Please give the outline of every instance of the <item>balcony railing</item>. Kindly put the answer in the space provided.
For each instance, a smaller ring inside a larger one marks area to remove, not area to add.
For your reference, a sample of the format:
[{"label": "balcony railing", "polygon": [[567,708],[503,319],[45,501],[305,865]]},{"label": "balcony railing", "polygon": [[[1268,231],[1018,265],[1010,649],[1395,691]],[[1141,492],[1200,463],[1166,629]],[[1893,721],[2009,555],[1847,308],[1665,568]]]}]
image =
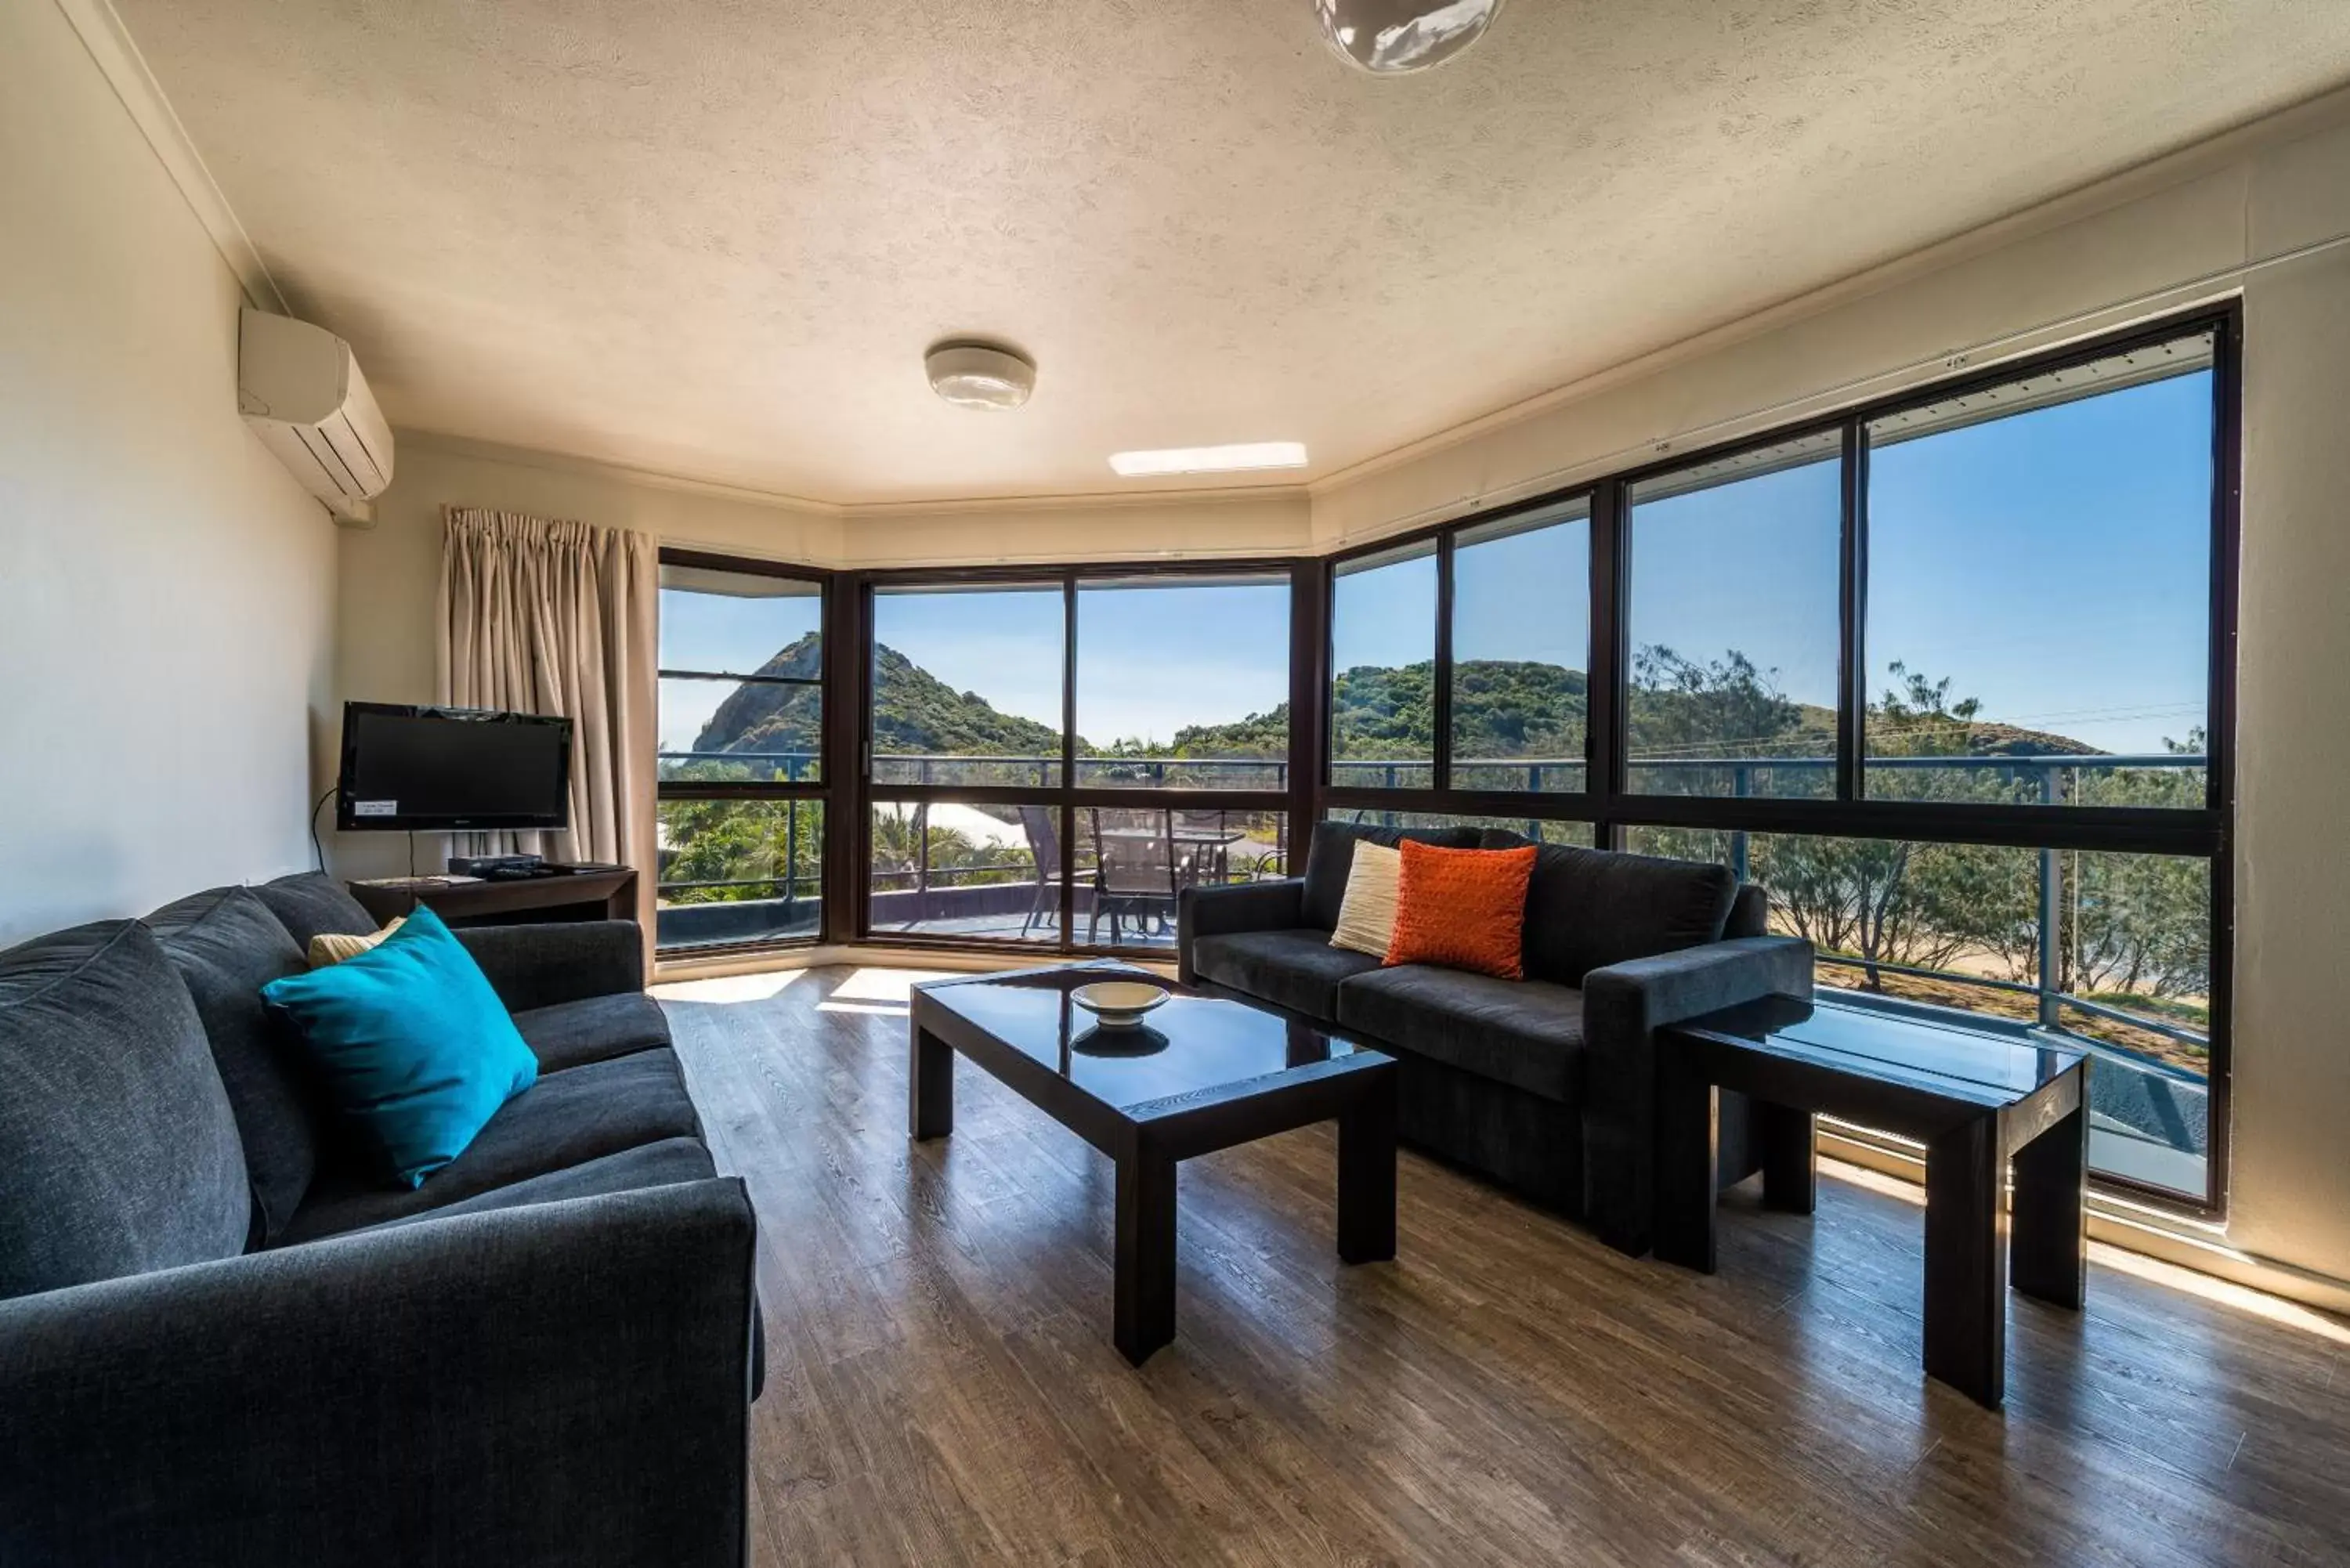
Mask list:
[{"label": "balcony railing", "polygon": [[[1866,760],[1871,774],[1968,774],[1984,789],[1968,796],[2063,806],[2091,775],[2204,769],[2209,759],[2199,753],[2198,753],[1881,756]],[[2032,996],[2039,1026],[2062,1031],[2065,1008],[2198,1048],[2209,1048],[2208,1033],[2060,990],[2058,898],[2062,885],[2060,850],[2038,851],[2039,949],[2035,980],[2031,983],[1825,954],[1822,961]],[[1820,790],[1794,792],[1795,798],[1831,795],[1836,760],[1829,756],[1633,757],[1626,763],[1635,794],[1752,798],[1781,774],[1817,777]],[[1120,774],[1119,784],[1212,787],[1237,774],[1252,782],[1223,786],[1286,790],[1289,768],[1284,759],[1255,757],[1145,758],[1096,754],[1076,758],[1081,782],[1088,771]],[[1060,757],[1031,754],[909,754],[875,755],[877,784],[977,784],[968,770],[998,770],[994,783],[1032,782],[1041,790],[1053,790]],[[1479,790],[1542,794],[1566,780],[1583,783],[1585,758],[1455,758],[1453,773],[1473,774]],[[928,865],[926,832],[913,866],[872,869],[873,885],[917,894],[970,887],[979,876],[1035,877],[1033,857],[1022,855],[943,869]],[[1368,789],[1425,787],[1432,779],[1428,759],[1347,759],[1330,763],[1332,784]],[[709,762],[767,767],[765,782],[804,783],[815,778],[817,757],[812,751],[778,750],[709,753],[662,752],[661,764]],[[660,891],[779,886],[786,902],[797,898],[795,814],[787,814],[785,870],[776,877],[660,885]],[[1750,834],[1731,829],[1725,833],[1728,867],[1743,881],[1750,872]],[[1526,833],[1539,836],[1543,819],[1528,818]],[[1355,816],[1393,815],[1367,809]]]}]

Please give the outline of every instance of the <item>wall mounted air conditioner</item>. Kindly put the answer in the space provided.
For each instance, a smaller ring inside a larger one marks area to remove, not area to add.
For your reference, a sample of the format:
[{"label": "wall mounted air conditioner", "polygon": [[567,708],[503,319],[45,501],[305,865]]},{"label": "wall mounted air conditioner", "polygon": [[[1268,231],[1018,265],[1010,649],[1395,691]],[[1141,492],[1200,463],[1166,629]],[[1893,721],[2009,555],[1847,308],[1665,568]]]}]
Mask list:
[{"label": "wall mounted air conditioner", "polygon": [[389,485],[393,472],[392,435],[347,343],[319,327],[247,307],[240,316],[239,410],[274,455],[340,520],[365,524],[374,521],[370,501]]}]

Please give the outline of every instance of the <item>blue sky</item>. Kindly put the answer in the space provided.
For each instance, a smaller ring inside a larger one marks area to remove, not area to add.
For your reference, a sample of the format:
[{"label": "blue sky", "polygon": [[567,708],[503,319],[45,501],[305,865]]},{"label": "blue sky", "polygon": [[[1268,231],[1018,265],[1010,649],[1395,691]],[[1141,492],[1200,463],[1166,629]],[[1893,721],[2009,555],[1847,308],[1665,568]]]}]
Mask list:
[{"label": "blue sky", "polygon": [[[2064,733],[2110,752],[2152,751],[2203,721],[2208,614],[2210,375],[2200,372],[1877,449],[1871,455],[1868,656],[1875,691],[1897,658],[1982,701],[1984,717]],[[1832,706],[1835,670],[1837,473],[1831,461],[1638,505],[1634,512],[1630,634],[1636,644],[1662,643],[1694,659],[1742,650],[1796,699]],[[1169,737],[1184,723],[1231,722],[1286,698],[1286,587],[1278,583],[1087,590],[1080,597],[1079,732],[1091,740]],[[876,597],[876,635],[959,690],[976,691],[1001,710],[1058,725],[1063,615],[1057,588]],[[1461,549],[1457,558],[1455,649],[1463,658],[1537,659],[1581,668],[1587,634],[1587,524],[1574,523]],[[1339,667],[1426,660],[1433,650],[1434,562],[1430,556],[1340,578],[1334,640]],[[754,665],[816,624],[815,599],[697,599],[689,614],[664,614],[664,666]],[[696,732],[726,688],[681,682],[664,694],[663,745]]]}]

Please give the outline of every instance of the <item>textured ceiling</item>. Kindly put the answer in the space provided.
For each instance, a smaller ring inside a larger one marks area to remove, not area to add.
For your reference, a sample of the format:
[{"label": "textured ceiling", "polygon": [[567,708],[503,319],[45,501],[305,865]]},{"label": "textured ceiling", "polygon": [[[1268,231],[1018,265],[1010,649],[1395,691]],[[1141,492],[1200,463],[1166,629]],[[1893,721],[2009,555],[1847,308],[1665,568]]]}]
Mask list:
[{"label": "textured ceiling", "polygon": [[[2305,0],[1514,0],[1475,51],[1425,77],[1374,80],[1347,70],[1318,43],[1309,0],[865,0],[827,7],[778,1],[116,0],[131,33],[295,309],[350,338],[395,423],[838,502],[1115,490],[1116,449],[1301,439],[1318,475],[1856,271],[2350,79],[2350,5]],[[1017,414],[962,412],[929,394],[919,364],[926,345],[949,334],[1000,335],[1038,359],[1040,389]]]}]

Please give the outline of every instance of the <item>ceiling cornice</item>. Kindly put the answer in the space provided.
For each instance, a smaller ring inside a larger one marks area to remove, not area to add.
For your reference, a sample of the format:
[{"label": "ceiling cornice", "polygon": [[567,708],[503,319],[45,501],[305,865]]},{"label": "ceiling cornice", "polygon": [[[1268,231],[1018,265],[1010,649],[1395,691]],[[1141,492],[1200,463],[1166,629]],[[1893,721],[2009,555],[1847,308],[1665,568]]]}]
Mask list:
[{"label": "ceiling cornice", "polygon": [[827,519],[882,521],[972,514],[999,514],[1164,507],[1206,507],[1307,502],[1310,492],[1302,484],[1082,493],[862,503],[842,503],[681,476],[544,449],[524,448],[425,429],[401,426],[394,431],[400,441],[455,454],[735,502]]},{"label": "ceiling cornice", "polygon": [[290,309],[249,236],[217,184],[109,0],[56,0],[57,4],[243,288],[253,306],[291,315]]}]

